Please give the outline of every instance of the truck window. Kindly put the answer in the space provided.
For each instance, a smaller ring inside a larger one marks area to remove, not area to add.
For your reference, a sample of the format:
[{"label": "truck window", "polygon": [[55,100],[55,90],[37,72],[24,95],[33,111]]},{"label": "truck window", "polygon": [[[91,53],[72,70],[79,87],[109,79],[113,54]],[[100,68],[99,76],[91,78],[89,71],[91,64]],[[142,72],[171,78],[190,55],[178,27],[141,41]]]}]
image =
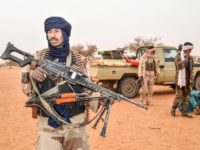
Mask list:
[{"label": "truck window", "polygon": [[121,52],[117,50],[112,50],[114,51],[105,51],[97,53],[101,55],[103,59],[123,59]]},{"label": "truck window", "polygon": [[177,54],[177,50],[173,49],[164,49],[164,56],[165,62],[174,62],[175,57]]},{"label": "truck window", "polygon": [[117,51],[113,51],[113,59],[123,59],[123,57],[121,53],[122,52],[115,50]]}]

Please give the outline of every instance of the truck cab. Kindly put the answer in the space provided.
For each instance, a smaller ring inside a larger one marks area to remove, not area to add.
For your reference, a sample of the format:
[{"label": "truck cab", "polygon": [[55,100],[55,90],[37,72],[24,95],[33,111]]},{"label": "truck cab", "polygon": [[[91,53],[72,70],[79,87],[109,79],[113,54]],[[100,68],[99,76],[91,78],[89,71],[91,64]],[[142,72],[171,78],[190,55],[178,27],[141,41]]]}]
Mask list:
[{"label": "truck cab", "polygon": [[[91,68],[90,72],[91,76],[91,80],[100,84],[101,84],[107,88],[111,89],[122,94],[127,97],[132,98],[138,95],[139,90],[140,86],[137,81],[138,77],[138,67],[136,66],[132,66],[129,62],[128,63],[124,57],[125,53],[125,51],[116,49],[117,50],[110,50],[99,52],[99,55],[101,55],[101,59],[91,61],[90,64],[91,64]],[[161,45],[163,46],[156,46],[156,55],[159,61],[160,74],[155,84],[161,85],[165,85],[170,86],[174,89],[175,89],[175,80],[176,70],[174,62],[175,56],[177,55],[178,51],[176,47],[170,46],[165,46]],[[199,90],[200,92],[200,64],[195,62],[194,67],[194,89]],[[135,56],[130,59],[132,59],[136,61],[140,61],[141,58],[147,49],[147,47],[141,47],[135,52]]]}]

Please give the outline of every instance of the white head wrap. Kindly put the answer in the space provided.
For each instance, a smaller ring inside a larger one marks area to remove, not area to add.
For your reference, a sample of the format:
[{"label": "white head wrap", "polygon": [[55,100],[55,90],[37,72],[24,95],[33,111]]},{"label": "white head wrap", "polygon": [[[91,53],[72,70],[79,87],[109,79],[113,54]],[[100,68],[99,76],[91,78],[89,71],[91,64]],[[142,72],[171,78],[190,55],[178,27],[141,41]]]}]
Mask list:
[{"label": "white head wrap", "polygon": [[183,50],[185,51],[186,50],[192,50],[194,47],[190,45],[185,45],[187,46],[183,46]]}]

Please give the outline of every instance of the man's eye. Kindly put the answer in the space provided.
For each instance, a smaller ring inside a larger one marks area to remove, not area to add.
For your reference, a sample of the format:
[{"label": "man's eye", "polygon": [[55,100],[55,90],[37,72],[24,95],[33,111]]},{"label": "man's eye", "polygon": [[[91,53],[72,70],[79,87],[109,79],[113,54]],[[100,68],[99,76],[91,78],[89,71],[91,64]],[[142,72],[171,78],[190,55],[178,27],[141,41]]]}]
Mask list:
[{"label": "man's eye", "polygon": [[47,34],[51,34],[52,31],[49,30],[47,33]]}]

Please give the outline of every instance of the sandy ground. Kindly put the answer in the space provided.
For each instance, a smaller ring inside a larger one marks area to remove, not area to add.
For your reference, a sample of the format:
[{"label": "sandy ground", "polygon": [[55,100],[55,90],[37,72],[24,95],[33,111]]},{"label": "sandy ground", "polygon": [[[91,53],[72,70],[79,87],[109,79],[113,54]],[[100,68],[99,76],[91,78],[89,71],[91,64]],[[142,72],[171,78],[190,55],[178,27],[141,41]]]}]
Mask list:
[{"label": "sandy ground", "polygon": [[[190,119],[181,117],[179,111],[176,118],[170,116],[170,108],[175,94],[171,88],[158,86],[154,88],[155,93],[153,103],[155,105],[150,107],[148,111],[146,111],[133,105],[123,101],[115,103],[112,108],[107,130],[107,137],[105,138],[99,136],[102,126],[101,122],[96,130],[91,128],[92,124],[88,126],[90,146],[91,150],[102,150],[106,149],[113,150],[200,150],[200,117],[193,114],[194,118]],[[33,150],[37,136],[36,120],[32,119],[30,109],[24,107],[24,103],[26,99],[21,90],[20,83],[20,72],[19,68],[8,69],[6,68],[0,68],[0,98],[1,102],[0,107],[0,150]],[[138,101],[138,98],[134,99]]]}]

